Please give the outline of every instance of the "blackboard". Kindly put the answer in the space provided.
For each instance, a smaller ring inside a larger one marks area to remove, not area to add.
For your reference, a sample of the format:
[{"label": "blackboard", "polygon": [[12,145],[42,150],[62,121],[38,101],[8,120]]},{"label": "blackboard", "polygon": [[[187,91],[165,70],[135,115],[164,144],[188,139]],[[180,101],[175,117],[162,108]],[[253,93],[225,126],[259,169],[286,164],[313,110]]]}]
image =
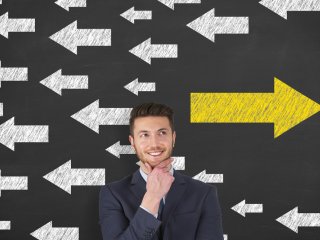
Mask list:
[{"label": "blackboard", "polygon": [[[316,7],[320,3],[316,0],[312,11],[289,11],[286,19],[255,0],[210,0],[203,0],[199,3],[175,4],[174,10],[155,0],[86,0],[86,7],[71,7],[68,11],[57,5],[54,0],[1,0],[0,17],[7,13],[10,19],[35,19],[35,31],[10,33],[7,38],[0,35],[0,59],[2,68],[28,68],[28,81],[1,81],[0,96],[1,110],[0,125],[13,118],[17,126],[48,126],[48,141],[36,143],[16,143],[13,151],[0,143],[0,168],[2,177],[28,177],[28,190],[2,190],[0,200],[0,221],[11,221],[10,230],[0,230],[0,239],[12,240],[21,239],[36,239],[29,234],[52,221],[53,228],[79,228],[79,239],[102,239],[98,222],[98,198],[100,186],[73,186],[71,195],[42,177],[70,160],[74,169],[105,169],[105,183],[120,179],[136,170],[138,160],[134,154],[122,154],[119,158],[105,150],[119,141],[123,145],[128,145],[129,125],[100,125],[99,134],[70,116],[98,100],[101,108],[130,108],[142,102],[159,102],[171,106],[175,112],[175,124],[177,135],[174,156],[184,156],[186,169],[179,171],[192,177],[205,170],[207,174],[223,174],[223,183],[207,183],[217,185],[223,216],[223,230],[229,239],[289,240],[295,239],[314,240],[320,237],[320,227],[299,227],[298,234],[275,220],[297,207],[300,213],[320,213],[320,166],[318,153],[320,132],[319,114],[314,114],[276,138],[273,123],[190,123],[190,96],[191,92],[234,93],[274,93],[274,77],[316,102],[320,101],[320,33],[319,28],[320,14]],[[111,46],[89,46],[77,47],[77,55],[49,38],[76,20],[78,29],[111,29]],[[248,34],[216,34],[214,42],[191,29],[186,25],[213,9],[218,17],[248,17]],[[178,57],[153,59],[150,64],[137,57],[128,51],[150,38],[153,44],[176,44]],[[60,96],[39,82],[61,69],[63,75],[77,75],[88,76],[88,89],[64,89]],[[142,82],[151,82],[156,84],[156,91],[139,92],[138,96],[123,87],[137,78]],[[152,19],[138,20],[133,24],[119,15],[134,6],[139,11],[152,11]],[[263,213],[248,213],[244,217],[230,209],[245,199],[247,204],[263,204]],[[314,215],[315,219],[319,222],[319,215]],[[299,1],[285,1],[294,4]]]}]

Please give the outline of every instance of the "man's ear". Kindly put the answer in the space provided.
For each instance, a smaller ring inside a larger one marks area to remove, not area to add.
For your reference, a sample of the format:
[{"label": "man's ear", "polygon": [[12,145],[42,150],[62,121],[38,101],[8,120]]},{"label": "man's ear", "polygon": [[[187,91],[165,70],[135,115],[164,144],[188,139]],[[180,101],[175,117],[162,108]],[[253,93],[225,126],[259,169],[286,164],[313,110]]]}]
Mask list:
[{"label": "man's ear", "polygon": [[129,138],[129,142],[130,142],[133,147],[134,145],[134,139],[131,135],[130,133]]},{"label": "man's ear", "polygon": [[173,146],[174,148],[176,136],[176,132],[174,130],[173,135]]}]

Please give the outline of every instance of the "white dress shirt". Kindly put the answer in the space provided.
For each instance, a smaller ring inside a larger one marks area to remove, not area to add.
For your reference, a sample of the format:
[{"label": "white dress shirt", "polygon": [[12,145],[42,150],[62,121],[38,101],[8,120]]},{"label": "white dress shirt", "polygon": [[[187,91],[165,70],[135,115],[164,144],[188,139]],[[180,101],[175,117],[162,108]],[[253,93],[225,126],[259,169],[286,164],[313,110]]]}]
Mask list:
[{"label": "white dress shirt", "polygon": [[[144,172],[143,171],[140,166],[140,173],[143,178],[145,181],[146,183],[147,181],[147,179],[148,175]],[[147,209],[143,207],[140,204],[140,207],[151,214],[156,218],[158,217],[158,213],[157,213],[154,215]],[[171,163],[171,169],[169,171],[170,174],[173,175],[174,169]],[[163,201],[165,205],[165,200],[166,194],[163,198]]]}]

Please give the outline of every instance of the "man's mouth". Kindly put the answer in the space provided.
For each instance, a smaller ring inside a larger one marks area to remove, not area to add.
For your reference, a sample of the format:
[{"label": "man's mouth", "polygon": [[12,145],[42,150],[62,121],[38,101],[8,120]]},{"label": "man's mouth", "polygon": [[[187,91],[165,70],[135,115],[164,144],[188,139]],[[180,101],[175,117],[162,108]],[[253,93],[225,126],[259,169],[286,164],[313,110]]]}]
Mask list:
[{"label": "man's mouth", "polygon": [[162,155],[160,154],[164,151],[159,151],[155,152],[149,152],[148,154],[154,157],[157,156]]}]

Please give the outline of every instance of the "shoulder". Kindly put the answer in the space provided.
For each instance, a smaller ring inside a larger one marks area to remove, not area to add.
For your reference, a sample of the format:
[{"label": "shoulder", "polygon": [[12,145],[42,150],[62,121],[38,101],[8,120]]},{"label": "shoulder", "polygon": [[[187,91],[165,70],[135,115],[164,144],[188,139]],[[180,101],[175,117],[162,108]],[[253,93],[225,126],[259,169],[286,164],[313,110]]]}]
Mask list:
[{"label": "shoulder", "polygon": [[123,189],[128,187],[130,184],[131,183],[133,174],[126,176],[119,180],[118,180],[108,183],[101,187],[101,192],[105,191],[118,192],[119,190],[123,190]]}]

